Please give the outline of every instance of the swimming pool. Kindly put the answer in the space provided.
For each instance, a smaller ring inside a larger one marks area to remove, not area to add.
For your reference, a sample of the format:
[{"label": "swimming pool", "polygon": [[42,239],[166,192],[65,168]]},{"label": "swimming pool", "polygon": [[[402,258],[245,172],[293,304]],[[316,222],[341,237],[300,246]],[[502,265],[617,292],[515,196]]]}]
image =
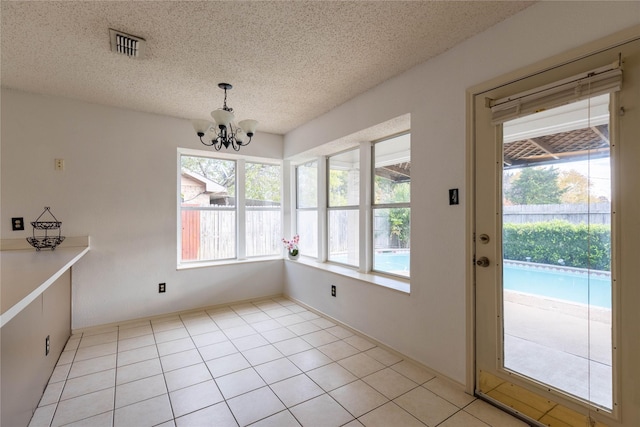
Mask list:
[{"label": "swimming pool", "polygon": [[391,272],[395,272],[399,274],[403,272],[408,273],[410,264],[410,254],[406,252],[399,252],[397,253],[389,252],[383,253],[376,253],[374,259],[374,265],[376,270]]},{"label": "swimming pool", "polygon": [[611,278],[603,272],[599,274],[589,274],[577,271],[537,268],[533,266],[504,264],[503,273],[503,285],[504,289],[549,297],[566,301],[606,308],[611,308]]},{"label": "swimming pool", "polygon": [[[576,303],[606,308],[611,308],[611,278],[604,272],[588,275],[587,273],[568,269],[564,271],[553,268],[545,269],[535,265],[517,264],[511,264],[507,262],[504,266],[503,277],[504,289],[563,300]],[[388,252],[375,254],[375,264],[377,270],[403,272],[409,272],[409,253],[403,252],[395,253]]]},{"label": "swimming pool", "polygon": [[[378,271],[389,272],[401,275],[405,275],[408,276],[410,265],[410,261],[409,252],[382,252],[374,254],[374,269]],[[332,261],[348,264],[346,254],[339,255],[335,255],[331,257]]]},{"label": "swimming pool", "polygon": [[[604,271],[591,274],[574,269],[559,270],[556,266],[547,266],[550,268],[534,264],[513,264],[505,262],[503,273],[503,283],[504,289],[552,298],[580,304],[588,304],[596,307],[611,308],[611,279]],[[375,254],[375,262],[376,270],[394,272],[401,274],[409,272],[409,252],[382,252]],[[335,261],[340,261],[340,257],[336,257]]]}]

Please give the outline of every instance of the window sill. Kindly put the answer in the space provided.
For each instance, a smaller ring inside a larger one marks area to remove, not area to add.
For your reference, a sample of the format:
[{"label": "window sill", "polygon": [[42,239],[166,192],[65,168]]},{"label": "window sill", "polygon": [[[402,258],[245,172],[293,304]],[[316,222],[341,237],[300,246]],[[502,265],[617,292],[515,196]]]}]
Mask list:
[{"label": "window sill", "polygon": [[295,261],[286,259],[287,262],[296,263],[326,271],[343,276],[369,283],[407,294],[410,294],[410,280],[396,277],[385,276],[381,274],[367,273],[362,273],[350,268],[330,263],[321,263],[312,258],[305,257],[301,257]]},{"label": "window sill", "polygon": [[382,275],[383,274],[361,273],[351,268],[329,263],[321,263],[312,258],[302,256],[297,260],[293,261],[281,256],[271,256],[269,257],[259,257],[243,259],[232,259],[220,261],[205,261],[179,264],[176,269],[177,271],[195,269],[238,265],[251,263],[277,261],[278,260],[285,260],[286,262],[297,263],[361,281],[384,287],[389,289],[407,294],[410,294],[410,280],[401,278]]},{"label": "window sill", "polygon": [[189,270],[199,268],[206,268],[222,266],[230,266],[250,263],[274,261],[281,260],[283,256],[268,256],[266,257],[254,257],[243,259],[232,259],[216,261],[197,261],[178,264],[176,270]]}]

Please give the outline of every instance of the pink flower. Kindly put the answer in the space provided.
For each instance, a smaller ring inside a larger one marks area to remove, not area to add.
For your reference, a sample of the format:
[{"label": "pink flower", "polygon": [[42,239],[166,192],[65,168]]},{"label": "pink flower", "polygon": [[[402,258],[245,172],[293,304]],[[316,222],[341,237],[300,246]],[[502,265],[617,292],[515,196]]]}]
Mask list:
[{"label": "pink flower", "polygon": [[299,241],[299,235],[295,235],[291,240],[288,240],[282,237],[282,241],[284,246],[290,253],[294,253],[297,254]]}]

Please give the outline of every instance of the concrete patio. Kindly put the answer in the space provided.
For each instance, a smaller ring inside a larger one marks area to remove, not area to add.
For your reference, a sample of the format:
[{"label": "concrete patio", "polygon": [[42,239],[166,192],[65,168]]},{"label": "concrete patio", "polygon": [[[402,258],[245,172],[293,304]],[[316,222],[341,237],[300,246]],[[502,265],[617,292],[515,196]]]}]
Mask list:
[{"label": "concrete patio", "polygon": [[505,367],[557,389],[605,408],[612,409],[612,379],[611,310],[580,304],[576,304],[505,290],[504,295],[504,355]]}]

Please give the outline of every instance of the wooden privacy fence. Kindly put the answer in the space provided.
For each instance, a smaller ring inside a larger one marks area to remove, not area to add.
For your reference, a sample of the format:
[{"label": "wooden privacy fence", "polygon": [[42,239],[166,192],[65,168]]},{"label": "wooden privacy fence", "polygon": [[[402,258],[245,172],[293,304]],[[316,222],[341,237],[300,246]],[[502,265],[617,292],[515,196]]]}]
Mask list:
[{"label": "wooden privacy fence", "polygon": [[609,203],[603,203],[581,204],[559,204],[537,205],[525,205],[503,206],[503,223],[521,223],[544,222],[555,220],[564,220],[574,224],[586,223],[595,224],[611,224],[611,207]]},{"label": "wooden privacy fence", "polygon": [[[183,210],[181,215],[182,225],[182,261],[189,261],[227,259],[236,258],[236,214],[234,210]],[[246,210],[246,226],[247,236],[245,240],[247,256],[255,256],[279,254],[281,250],[280,210]]]}]

